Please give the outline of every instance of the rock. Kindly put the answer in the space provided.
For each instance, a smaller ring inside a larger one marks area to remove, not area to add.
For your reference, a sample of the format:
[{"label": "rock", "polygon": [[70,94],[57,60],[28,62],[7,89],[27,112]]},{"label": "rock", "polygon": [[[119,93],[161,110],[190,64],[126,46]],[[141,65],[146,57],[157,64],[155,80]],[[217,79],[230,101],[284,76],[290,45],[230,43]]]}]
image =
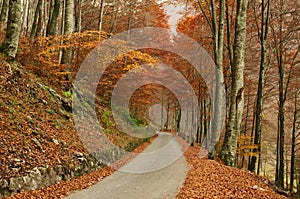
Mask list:
[{"label": "rock", "polygon": [[84,156],[83,153],[75,151],[73,154],[78,157],[83,157]]},{"label": "rock", "polygon": [[59,145],[59,142],[55,139],[53,137],[52,141],[53,141],[55,145]]},{"label": "rock", "polygon": [[30,139],[38,146],[39,150],[43,153],[45,153],[45,151],[43,149],[41,143],[35,138]]},{"label": "rock", "polygon": [[[52,168],[47,165],[42,167],[35,167],[32,171],[28,172],[27,171],[28,175],[21,177],[10,178],[9,181],[3,180],[5,179],[0,179],[0,198],[3,196],[8,196],[12,194],[12,193],[16,193],[22,191],[27,191],[41,189],[47,186],[53,185],[53,184],[61,182],[63,180],[67,180],[73,178],[73,177],[82,175],[83,173],[87,173],[91,172],[100,167],[99,163],[95,157],[91,155],[86,155],[80,152],[74,152],[75,158],[70,162],[66,163],[66,165],[58,165]],[[14,162],[17,162],[19,164],[25,162],[19,159],[14,159]],[[38,140],[33,138],[35,143],[39,143]],[[18,167],[14,169],[19,169]]]},{"label": "rock", "polygon": [[8,180],[2,179],[0,181],[0,185],[1,189],[5,189],[9,187],[9,185],[7,181]]},{"label": "rock", "polygon": [[14,192],[16,192],[21,189],[24,185],[24,181],[22,177],[18,177],[14,178],[10,178],[9,189],[10,190]]},{"label": "rock", "polygon": [[24,178],[23,176],[24,185],[23,190],[26,191],[34,190],[32,184],[32,178],[29,176],[25,176]]},{"label": "rock", "polygon": [[253,185],[252,189],[256,189],[254,190],[258,189],[258,186],[257,185]]}]

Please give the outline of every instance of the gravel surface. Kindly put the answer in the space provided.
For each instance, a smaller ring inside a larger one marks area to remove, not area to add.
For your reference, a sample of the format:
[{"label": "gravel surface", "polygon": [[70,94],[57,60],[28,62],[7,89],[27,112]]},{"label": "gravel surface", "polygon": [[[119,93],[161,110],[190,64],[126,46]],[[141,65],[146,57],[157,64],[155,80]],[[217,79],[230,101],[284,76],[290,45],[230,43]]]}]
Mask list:
[{"label": "gravel surface", "polygon": [[166,133],[159,133],[158,137],[146,148],[144,152],[139,155],[129,163],[113,174],[91,187],[87,189],[70,194],[66,199],[134,199],[138,198],[151,199],[158,199],[175,198],[175,196],[183,184],[186,174],[188,170],[188,166],[185,160],[184,156],[182,156],[181,147],[176,140],[174,135]]}]

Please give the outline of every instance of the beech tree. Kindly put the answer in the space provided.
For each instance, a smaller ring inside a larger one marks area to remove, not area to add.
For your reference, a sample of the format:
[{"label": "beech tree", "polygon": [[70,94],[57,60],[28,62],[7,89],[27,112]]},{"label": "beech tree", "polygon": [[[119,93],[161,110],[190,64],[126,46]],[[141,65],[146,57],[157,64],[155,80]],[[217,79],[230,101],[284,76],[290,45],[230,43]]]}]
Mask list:
[{"label": "beech tree", "polygon": [[244,105],[244,74],[245,60],[244,62],[245,54],[246,30],[246,23],[248,0],[237,0],[237,7],[235,33],[235,37],[233,49],[233,60],[231,68],[231,73],[232,83],[231,88],[230,99],[229,118],[226,131],[221,153],[219,154],[220,158],[224,161],[226,165],[235,166],[235,161],[238,137],[241,131],[241,124]]},{"label": "beech tree", "polygon": [[[215,69],[216,77],[215,93],[214,104],[214,113],[212,123],[212,134],[211,139],[215,139],[209,143],[217,143],[218,134],[221,134],[222,129],[220,129],[222,121],[222,112],[223,102],[225,98],[223,91],[224,80],[223,67],[224,42],[224,37],[225,5],[225,0],[220,0],[219,13],[217,14],[215,2],[214,1],[210,1],[209,15],[205,11],[201,2],[198,0],[198,4],[211,30],[213,37],[213,44],[214,60],[216,64],[216,71]],[[213,147],[211,151],[210,156],[212,158],[215,156],[216,152],[215,146],[206,146],[209,147]]]},{"label": "beech tree", "polygon": [[1,51],[6,55],[12,59],[14,59],[16,55],[18,47],[19,37],[20,34],[21,18],[22,0],[10,0],[9,3],[9,10],[8,15],[7,28],[6,32],[5,39],[0,48]]},{"label": "beech tree", "polygon": [[[68,38],[74,31],[75,22],[74,19],[74,8],[75,10],[74,4],[74,0],[65,0],[64,20],[64,33]],[[71,49],[67,49],[63,51],[61,62],[63,64],[70,64],[71,60],[72,53]]]},{"label": "beech tree", "polygon": [[7,21],[8,14],[9,8],[9,0],[3,0],[2,5],[0,17],[0,23],[1,27],[4,27],[4,25]]},{"label": "beech tree", "polygon": [[55,0],[54,3],[54,5],[52,9],[52,13],[51,11],[50,14],[47,27],[47,36],[50,35],[57,35],[58,31],[58,19],[60,11],[61,1],[59,0]]},{"label": "beech tree", "polygon": [[[255,114],[255,131],[254,144],[258,146],[258,147],[253,150],[254,153],[260,153],[261,135],[261,129],[263,102],[263,90],[265,82],[266,70],[266,61],[267,41],[269,29],[270,7],[271,2],[272,1],[268,0],[266,5],[264,0],[262,0],[261,11],[261,25],[260,30],[258,30],[260,40],[261,50],[261,55],[259,75],[258,89],[257,90]],[[251,157],[248,168],[250,171],[254,172],[257,159],[255,155]],[[259,169],[260,167],[258,165],[258,172],[257,172],[259,175]],[[264,10],[267,8],[267,11]]]}]

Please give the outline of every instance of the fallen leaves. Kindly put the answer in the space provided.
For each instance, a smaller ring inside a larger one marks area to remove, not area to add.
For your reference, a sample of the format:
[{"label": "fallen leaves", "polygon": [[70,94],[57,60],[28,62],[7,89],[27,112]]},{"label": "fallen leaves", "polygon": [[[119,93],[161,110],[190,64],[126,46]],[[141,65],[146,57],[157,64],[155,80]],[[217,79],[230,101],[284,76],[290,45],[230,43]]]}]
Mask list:
[{"label": "fallen leaves", "polygon": [[260,199],[282,199],[287,198],[273,191],[271,187],[266,183],[266,179],[260,176],[258,176],[245,170],[242,170],[226,166],[216,161],[205,158],[199,159],[200,146],[196,146],[195,147],[191,147],[185,152],[185,156],[187,161],[191,167],[188,173],[184,183],[182,187],[177,195],[177,199],[181,199],[212,198],[218,198],[222,199],[231,198],[247,198],[251,199],[255,198]]}]

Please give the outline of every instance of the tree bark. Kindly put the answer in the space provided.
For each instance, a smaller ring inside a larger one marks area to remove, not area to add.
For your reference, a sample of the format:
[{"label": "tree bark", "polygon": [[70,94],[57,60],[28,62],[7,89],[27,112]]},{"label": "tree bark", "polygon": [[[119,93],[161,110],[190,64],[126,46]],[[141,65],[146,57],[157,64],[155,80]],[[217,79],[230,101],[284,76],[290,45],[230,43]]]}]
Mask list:
[{"label": "tree bark", "polygon": [[[75,10],[74,4],[74,0],[66,0],[65,11],[64,18],[65,16],[64,23],[64,34],[68,36],[66,37],[70,37],[70,33],[71,35],[74,31],[74,8]],[[72,53],[71,49],[67,48],[69,49],[67,49],[63,51],[61,63],[64,64],[70,64],[71,60]]]},{"label": "tree bark", "polygon": [[44,23],[45,17],[44,19],[45,4],[45,0],[39,0],[41,3],[41,5],[39,10],[39,14],[37,26],[36,33],[35,37],[39,36],[43,36],[44,25],[45,21]]},{"label": "tree bark", "polygon": [[231,72],[232,80],[232,87],[230,96],[231,100],[230,108],[229,113],[229,119],[227,129],[224,140],[221,153],[220,154],[220,158],[224,161],[226,165],[235,166],[235,162],[237,145],[237,140],[239,135],[241,131],[241,125],[244,103],[244,68],[245,64],[244,60],[245,54],[246,27],[247,7],[247,0],[237,0],[237,15],[235,31],[235,37],[233,51],[233,55],[232,74]]},{"label": "tree bark", "polygon": [[76,23],[75,23],[76,25],[76,32],[81,33],[82,29],[81,22],[82,24],[82,0],[77,0],[76,3],[76,12],[75,17],[76,15],[76,21],[75,19]]},{"label": "tree bark", "polygon": [[16,55],[18,47],[19,37],[20,33],[21,19],[22,1],[20,0],[10,0],[9,3],[9,10],[8,15],[7,28],[6,35],[4,41],[1,46],[1,52],[2,52],[6,55],[12,59],[14,59]]},{"label": "tree bark", "polygon": [[[260,153],[261,149],[261,128],[263,105],[263,90],[265,82],[266,70],[266,50],[267,52],[266,46],[268,35],[269,26],[269,22],[270,6],[271,2],[272,1],[268,0],[267,5],[267,9],[266,20],[265,17],[265,2],[266,1],[262,0],[261,12],[261,20],[262,18],[260,35],[261,53],[261,59],[260,63],[259,80],[257,94],[256,101],[255,122],[255,124],[254,145],[255,145],[259,146],[253,150],[253,153]],[[249,165],[248,169],[252,172],[254,172],[257,159],[257,157],[256,156],[252,156]],[[259,174],[259,165],[257,173]]]},{"label": "tree bark", "polygon": [[55,0],[54,7],[53,11],[49,19],[47,27],[47,31],[46,35],[48,36],[51,35],[57,35],[58,31],[58,15],[59,17],[61,3],[60,0]]},{"label": "tree bark", "polygon": [[205,139],[210,139],[205,142],[209,144],[209,146],[203,145],[208,149],[210,158],[214,157],[216,153],[216,149],[215,147],[220,135],[222,130],[223,116],[222,110],[224,105],[224,83],[223,64],[224,42],[224,33],[225,11],[225,0],[220,0],[219,18],[217,22],[216,13],[216,6],[214,1],[210,1],[210,11],[211,19],[210,21],[204,9],[202,3],[198,0],[198,4],[205,18],[211,29],[213,35],[214,51],[214,60],[216,64],[215,72],[216,76],[215,89],[214,93],[213,106],[213,111],[214,115],[212,117],[211,134]]},{"label": "tree bark", "polygon": [[3,0],[2,9],[1,8],[0,22],[1,28],[2,26],[1,30],[4,30],[5,24],[6,23],[8,18],[9,4],[9,0]]},{"label": "tree bark", "polygon": [[99,17],[98,29],[99,31],[99,40],[101,40],[102,29],[103,21],[104,10],[105,4],[105,0],[101,0],[100,8]]},{"label": "tree bark", "polygon": [[37,31],[39,20],[40,13],[42,5],[42,0],[38,0],[38,1],[35,11],[34,18],[31,31],[30,38],[33,39],[35,38]]}]

